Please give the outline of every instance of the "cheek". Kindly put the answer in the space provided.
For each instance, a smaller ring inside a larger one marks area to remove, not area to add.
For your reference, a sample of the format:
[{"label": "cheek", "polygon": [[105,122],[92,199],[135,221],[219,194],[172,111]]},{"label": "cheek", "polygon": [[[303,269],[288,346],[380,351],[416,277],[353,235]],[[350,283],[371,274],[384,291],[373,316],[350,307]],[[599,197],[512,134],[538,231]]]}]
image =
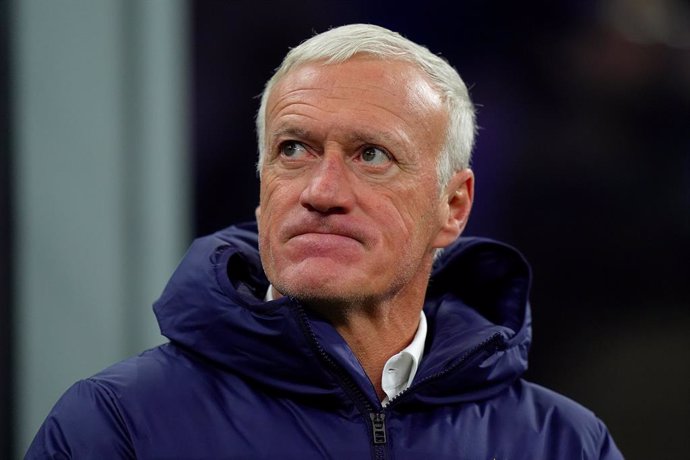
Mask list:
[{"label": "cheek", "polygon": [[389,204],[379,206],[372,210],[377,221],[384,249],[389,254],[399,254],[403,253],[410,256],[420,252],[416,249],[425,244],[426,236],[423,228],[427,227],[423,221],[426,220],[422,215],[418,207],[409,201],[397,200]]},{"label": "cheek", "polygon": [[260,184],[260,204],[262,208],[262,213],[264,208],[268,208],[268,204],[272,195],[273,195],[277,188],[277,180],[274,174],[270,174],[269,172],[264,169],[262,172]]},{"label": "cheek", "polygon": [[433,231],[438,225],[438,198],[436,194],[436,189],[428,190],[421,186],[413,190],[400,191],[391,197],[391,205],[386,213],[379,209],[378,214],[385,217],[390,229],[398,228],[397,237],[401,237],[400,233],[404,233],[405,238],[409,238],[409,242],[422,242],[425,235]]},{"label": "cheek", "polygon": [[270,250],[270,239],[273,232],[270,230],[275,227],[276,221],[276,211],[281,209],[281,197],[280,188],[277,180],[264,172],[261,183],[260,190],[260,213],[258,221],[259,239],[259,246],[262,257]]},{"label": "cheek", "polygon": [[262,181],[260,188],[261,221],[266,223],[266,225],[270,225],[275,218],[276,214],[282,210],[286,210],[290,203],[291,198],[295,193],[296,186],[290,181],[282,181],[272,176],[265,177]]}]

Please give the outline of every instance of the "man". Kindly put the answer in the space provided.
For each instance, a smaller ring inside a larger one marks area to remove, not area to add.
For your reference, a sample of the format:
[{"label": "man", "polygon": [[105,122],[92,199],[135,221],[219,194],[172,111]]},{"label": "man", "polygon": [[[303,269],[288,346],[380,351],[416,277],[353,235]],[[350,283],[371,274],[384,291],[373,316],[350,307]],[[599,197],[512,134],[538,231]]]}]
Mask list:
[{"label": "man", "polygon": [[254,224],[232,227],[195,242],[154,307],[162,330],[170,342],[112,367],[71,387],[56,405],[31,445],[27,458],[283,458],[622,459],[604,425],[592,413],[568,399],[521,379],[531,336],[528,302],[529,270],[521,255],[505,245],[480,239],[458,239],[466,223],[473,199],[473,174],[468,167],[475,129],[473,108],[463,81],[445,61],[394,33],[376,26],[350,25],[319,34],[291,51],[266,87],[257,119],[261,197],[257,212],[258,236]]}]

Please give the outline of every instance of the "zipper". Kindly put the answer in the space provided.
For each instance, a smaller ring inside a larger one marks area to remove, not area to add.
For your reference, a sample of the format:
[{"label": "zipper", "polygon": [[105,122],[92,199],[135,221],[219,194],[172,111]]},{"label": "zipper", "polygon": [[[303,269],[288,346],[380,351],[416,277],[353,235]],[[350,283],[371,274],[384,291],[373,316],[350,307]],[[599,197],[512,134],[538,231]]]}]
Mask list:
[{"label": "zipper", "polygon": [[303,307],[293,300],[303,331],[310,340],[311,345],[320,357],[335,373],[342,384],[343,389],[349,394],[362,415],[368,414],[368,419],[364,417],[371,428],[371,438],[374,456],[375,460],[382,460],[386,459],[387,431],[385,422],[386,412],[393,406],[398,404],[411,394],[411,390],[416,390],[448,374],[483,352],[489,351],[494,352],[505,348],[506,344],[501,334],[497,332],[466,352],[452,365],[417,382],[400,393],[387,404],[385,408],[377,410],[347,372],[327,354],[317,339]]},{"label": "zipper", "polygon": [[293,301],[296,307],[301,326],[305,334],[310,340],[312,346],[322,360],[333,370],[340,381],[344,390],[349,394],[355,405],[369,426],[371,431],[371,439],[373,451],[373,458],[377,460],[384,460],[386,457],[386,452],[387,434],[385,422],[385,414],[383,409],[378,410],[368,399],[364,393],[354,381],[347,371],[346,371],[327,354],[317,339],[315,334],[310,324],[304,308],[295,301]]},{"label": "zipper", "polygon": [[379,412],[377,413],[369,413],[372,423],[373,440],[374,444],[386,444],[385,412]]},{"label": "zipper", "polygon": [[464,353],[454,364],[436,373],[422,379],[401,392],[392,399],[386,407],[387,410],[392,406],[399,404],[401,400],[406,399],[406,396],[410,394],[411,390],[417,390],[434,381],[441,378],[449,373],[454,371],[459,367],[465,365],[469,361],[479,355],[480,353],[490,351],[491,353],[505,348],[505,342],[502,335],[498,332],[496,333]]}]

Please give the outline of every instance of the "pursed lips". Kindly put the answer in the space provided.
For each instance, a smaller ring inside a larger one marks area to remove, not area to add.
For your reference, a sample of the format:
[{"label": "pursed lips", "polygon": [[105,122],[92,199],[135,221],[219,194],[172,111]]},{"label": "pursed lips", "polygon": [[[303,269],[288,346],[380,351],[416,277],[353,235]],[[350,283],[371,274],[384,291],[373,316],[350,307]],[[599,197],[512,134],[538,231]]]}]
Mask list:
[{"label": "pursed lips", "polygon": [[350,236],[334,233],[312,232],[307,232],[295,236],[289,240],[300,244],[300,247],[308,247],[313,250],[322,251],[329,251],[333,249],[343,250],[343,249],[356,246],[361,248],[361,242]]},{"label": "pursed lips", "polygon": [[353,225],[333,224],[329,223],[321,224],[309,224],[302,223],[292,226],[288,225],[285,229],[285,233],[287,236],[286,241],[302,236],[314,235],[317,239],[320,234],[326,237],[332,236],[351,239],[363,244],[370,239],[366,232],[359,228]]},{"label": "pursed lips", "polygon": [[302,239],[307,240],[307,239],[317,241],[321,240],[325,241],[332,240],[350,240],[361,244],[361,241],[352,235],[341,232],[308,231],[305,231],[294,235],[289,238],[291,240],[298,240]]}]

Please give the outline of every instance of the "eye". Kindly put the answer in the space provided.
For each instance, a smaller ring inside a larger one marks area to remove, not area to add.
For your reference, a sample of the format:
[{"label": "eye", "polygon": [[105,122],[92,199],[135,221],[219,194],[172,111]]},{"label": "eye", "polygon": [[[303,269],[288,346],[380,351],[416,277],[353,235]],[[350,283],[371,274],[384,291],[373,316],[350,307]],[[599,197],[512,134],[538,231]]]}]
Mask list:
[{"label": "eye", "polygon": [[369,165],[381,165],[391,161],[391,157],[387,152],[382,149],[377,147],[370,146],[363,149],[360,157],[363,162]]},{"label": "eye", "polygon": [[298,142],[294,141],[286,141],[279,146],[279,152],[284,156],[290,158],[297,158],[306,155],[307,151],[304,145]]}]

